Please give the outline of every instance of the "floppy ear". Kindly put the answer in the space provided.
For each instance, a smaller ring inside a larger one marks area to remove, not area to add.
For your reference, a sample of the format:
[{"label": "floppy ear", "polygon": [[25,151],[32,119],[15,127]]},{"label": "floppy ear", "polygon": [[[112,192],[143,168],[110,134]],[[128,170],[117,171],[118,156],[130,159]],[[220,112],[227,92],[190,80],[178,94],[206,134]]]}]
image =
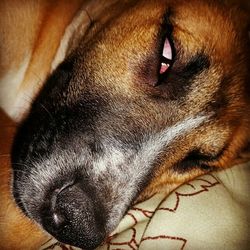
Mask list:
[{"label": "floppy ear", "polygon": [[63,61],[66,56],[67,55],[76,48],[84,34],[88,28],[91,23],[91,19],[88,13],[85,9],[84,5],[77,13],[70,24],[68,25],[60,42],[60,44],[55,57],[52,64],[52,71]]},{"label": "floppy ear", "polygon": [[[67,27],[62,38],[54,60],[52,64],[52,71],[64,60],[66,56],[70,54],[78,46],[81,41],[83,36],[87,34],[88,29],[97,18],[99,22],[100,20],[98,19],[100,14],[105,10],[108,10],[110,6],[116,3],[116,1],[101,1],[97,6],[94,0],[93,4],[86,1],[79,0],[80,2],[82,1],[81,8],[77,12],[75,16],[71,22]],[[108,20],[108,17],[112,12],[106,11],[104,17],[102,15],[102,22],[105,22],[105,20]],[[120,2],[119,5],[123,5]]]}]

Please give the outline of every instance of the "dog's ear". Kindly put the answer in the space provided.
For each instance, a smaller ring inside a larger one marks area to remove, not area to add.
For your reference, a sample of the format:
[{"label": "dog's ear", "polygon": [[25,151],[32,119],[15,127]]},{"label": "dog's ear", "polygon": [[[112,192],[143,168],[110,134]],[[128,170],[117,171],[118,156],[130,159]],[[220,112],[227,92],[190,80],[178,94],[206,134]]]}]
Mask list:
[{"label": "dog's ear", "polygon": [[[95,3],[91,4],[82,4],[82,6],[77,12],[75,16],[71,22],[67,27],[62,38],[54,60],[52,64],[52,71],[56,69],[59,64],[73,51],[76,49],[82,40],[83,36],[87,41],[88,32],[89,28],[96,21],[105,23],[105,20],[109,20],[109,15],[112,15],[112,12],[107,11],[104,17],[101,17],[102,21],[99,20],[99,15],[105,10],[103,9],[108,9],[110,5],[114,4],[115,1],[106,1],[98,0],[101,2],[95,7]],[[124,6],[120,2],[119,5]],[[126,6],[126,3],[123,4]],[[92,31],[93,33],[93,28]]]},{"label": "dog's ear", "polygon": [[76,15],[70,24],[66,29],[62,39],[61,40],[60,45],[58,49],[54,60],[52,64],[52,70],[56,69],[59,64],[63,61],[66,56],[67,55],[71,53],[78,45],[80,43],[80,39],[82,38],[84,34],[87,30],[91,23],[91,18],[88,13],[84,8],[81,8]]}]

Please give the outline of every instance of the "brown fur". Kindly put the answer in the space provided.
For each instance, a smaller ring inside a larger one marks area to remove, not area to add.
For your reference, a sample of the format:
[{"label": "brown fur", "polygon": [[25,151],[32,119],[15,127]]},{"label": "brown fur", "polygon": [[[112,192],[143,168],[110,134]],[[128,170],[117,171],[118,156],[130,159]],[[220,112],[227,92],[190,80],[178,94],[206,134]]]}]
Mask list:
[{"label": "brown fur", "polygon": [[[213,8],[208,4],[206,10],[201,2],[196,1],[196,5],[192,2],[180,6],[176,11],[180,13],[175,24],[175,34],[190,51],[190,55],[200,47],[207,43],[219,45],[214,47],[216,50],[214,61],[220,61],[220,58],[227,59],[227,64],[223,65],[229,73],[235,70],[242,70],[242,75],[246,74],[246,69],[238,68],[236,59],[228,55],[228,47],[239,48],[239,44],[235,42],[237,35],[232,24],[228,21],[230,17],[238,15],[238,9],[233,8],[222,16],[219,9]],[[215,161],[205,163],[216,168],[225,168],[233,165],[239,161],[239,155],[242,151],[250,142],[250,118],[249,114],[250,101],[248,92],[244,97],[238,99],[238,103],[226,110],[222,110],[220,115],[224,117],[223,123],[231,122],[235,124],[235,120],[241,120],[235,127],[234,131],[227,131],[224,125],[212,126],[208,129],[210,132],[214,130],[214,138],[209,138],[209,140],[216,140],[219,136],[223,141],[223,137],[227,138],[229,136],[227,148],[220,157]],[[199,169],[194,169],[185,174],[178,175],[171,167],[176,161],[176,159],[181,159],[194,140],[199,144],[208,140],[208,136],[205,131],[200,131],[200,141],[190,136],[190,141],[179,142],[180,146],[175,148],[182,148],[181,153],[178,149],[172,153],[173,158],[168,158],[162,163],[151,182],[136,201],[142,201],[156,193],[163,191],[167,193],[180,185],[204,173]],[[202,105],[202,99],[196,99],[191,97],[187,103],[196,102],[197,111]],[[210,25],[219,30],[212,35],[204,32],[210,29],[203,28]],[[230,89],[228,95],[235,93],[240,92],[241,86],[236,86],[232,89]],[[242,20],[233,25],[240,26],[243,23],[247,22],[248,17],[243,15]],[[238,114],[238,107],[245,106],[245,114]],[[220,73],[215,71],[213,76],[211,76],[210,81],[213,82],[212,78],[217,78]],[[216,148],[208,148],[204,147],[204,152],[216,150]],[[250,159],[247,157],[240,160],[244,161]],[[209,87],[203,94],[209,93]],[[223,25],[224,32],[219,31]],[[234,81],[240,82],[240,77]],[[210,88],[215,88],[212,82]],[[199,13],[206,13],[206,15],[199,15]],[[214,34],[219,36],[214,38]],[[218,22],[218,16],[221,17]],[[229,43],[234,43],[234,45]]]},{"label": "brown fur", "polygon": [[25,249],[29,250],[34,249],[38,249],[49,237],[44,233],[41,230],[36,224],[23,215],[21,211],[17,207],[10,193],[10,164],[8,156],[5,156],[5,160],[3,155],[1,158],[1,166],[0,181],[1,179],[0,188],[1,192],[0,193],[1,202],[0,211],[0,250],[12,250]]}]

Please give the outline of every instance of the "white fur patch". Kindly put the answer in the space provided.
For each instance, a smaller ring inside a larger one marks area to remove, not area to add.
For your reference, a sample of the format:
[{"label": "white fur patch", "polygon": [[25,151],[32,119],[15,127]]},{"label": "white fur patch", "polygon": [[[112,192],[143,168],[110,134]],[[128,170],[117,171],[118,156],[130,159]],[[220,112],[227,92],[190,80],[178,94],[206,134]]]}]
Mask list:
[{"label": "white fur patch", "polygon": [[163,150],[165,148],[179,138],[185,135],[200,125],[205,121],[208,120],[208,116],[199,116],[195,117],[190,117],[158,133],[159,134],[145,136],[145,140],[141,144],[139,152],[134,155],[132,151],[121,152],[123,151],[112,147],[112,143],[105,146],[106,150],[104,156],[97,161],[93,163],[93,168],[89,170],[89,174],[97,184],[99,178],[105,178],[106,182],[113,186],[110,192],[110,202],[105,205],[110,206],[109,210],[110,212],[106,230],[112,230],[121,219],[125,210],[130,203],[133,196],[139,191],[141,180],[142,182],[151,169],[152,165],[155,160]]},{"label": "white fur patch", "polygon": [[152,163],[156,157],[160,154],[163,149],[164,148],[174,142],[175,140],[191,131],[199,126],[203,122],[209,119],[208,118],[207,116],[198,116],[196,117],[189,117],[180,122],[153,136],[151,135],[147,141],[143,143],[142,147],[141,148],[141,153],[137,158],[135,162],[137,162],[137,164],[148,165]]},{"label": "white fur patch", "polygon": [[[189,117],[178,123],[156,134],[152,135],[145,135],[145,138],[140,147],[140,149],[135,158],[131,158],[133,153],[127,151],[125,155],[121,150],[112,147],[112,143],[107,143],[107,145],[104,145],[105,153],[103,157],[98,159],[98,161],[94,163],[93,169],[92,170],[96,176],[101,175],[110,167],[118,173],[120,169],[116,167],[122,165],[129,160],[125,157],[130,158],[131,163],[133,164],[135,168],[142,167],[144,172],[146,166],[150,166],[155,159],[162,151],[166,147],[172,143],[177,139],[182,136],[196,128],[203,122],[209,118],[206,116],[199,116],[195,117]],[[136,171],[136,175],[140,174]]]}]

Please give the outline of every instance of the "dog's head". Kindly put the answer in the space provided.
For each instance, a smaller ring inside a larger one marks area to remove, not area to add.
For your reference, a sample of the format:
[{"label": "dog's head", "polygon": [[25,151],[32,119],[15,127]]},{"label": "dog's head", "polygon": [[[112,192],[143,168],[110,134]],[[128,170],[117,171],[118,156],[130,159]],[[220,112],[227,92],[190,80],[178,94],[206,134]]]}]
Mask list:
[{"label": "dog's head", "polygon": [[160,184],[176,184],[212,169],[227,166],[247,142],[248,133],[249,91],[247,84],[249,68],[249,59],[248,42],[244,16],[236,8],[228,8],[221,4],[204,1],[147,1],[125,1],[126,9],[117,5],[112,6],[111,14],[107,15],[91,25],[87,33],[66,59],[52,74],[34,102],[29,114],[20,127],[14,143],[12,159],[14,172],[13,176],[13,192],[17,202],[26,214],[40,224],[50,233],[63,242],[89,249],[96,248],[117,225],[128,208],[137,198],[142,199],[155,192]]}]

